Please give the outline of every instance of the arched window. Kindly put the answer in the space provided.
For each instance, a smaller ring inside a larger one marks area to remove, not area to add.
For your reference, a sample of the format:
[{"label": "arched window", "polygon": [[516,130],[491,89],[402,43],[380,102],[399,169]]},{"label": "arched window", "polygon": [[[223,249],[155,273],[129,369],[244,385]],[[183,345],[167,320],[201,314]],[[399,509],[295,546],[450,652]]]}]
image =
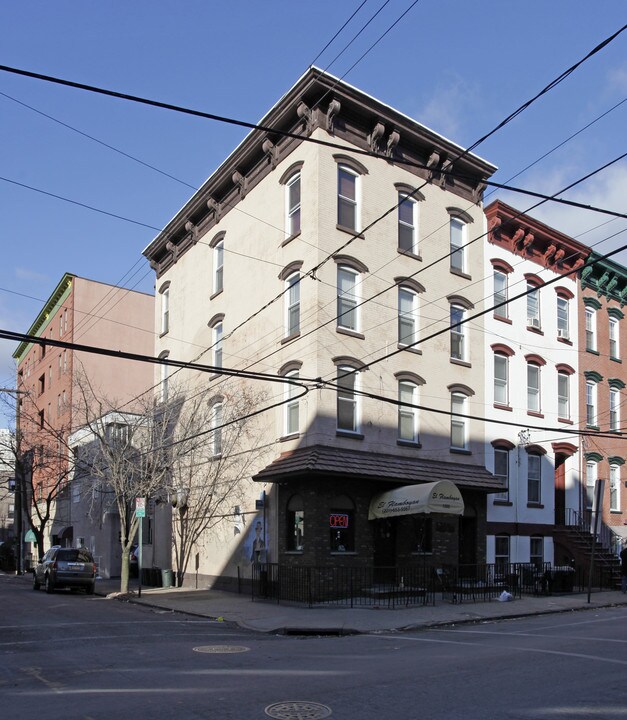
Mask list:
[{"label": "arched window", "polygon": [[527,302],[527,327],[536,330],[540,330],[541,326],[540,303],[540,292],[539,288],[542,284],[542,280],[533,274],[525,274],[527,294],[526,298]]},{"label": "arched window", "polygon": [[367,169],[351,157],[335,154],[334,158],[338,164],[337,169],[338,176],[337,185],[337,199],[338,203],[337,218],[337,224],[339,228],[354,232],[359,231],[361,226],[361,176],[367,173]]},{"label": "arched window", "polygon": [[359,433],[360,427],[360,417],[359,396],[357,395],[358,385],[358,372],[356,368],[346,365],[338,365],[337,370],[337,383],[338,387],[337,396],[337,430],[350,433]]},{"label": "arched window", "polygon": [[615,459],[610,457],[609,489],[610,503],[610,511],[614,511],[617,512],[621,510],[620,485],[621,485],[620,478],[620,465],[617,461],[611,462]]},{"label": "arched window", "polygon": [[357,288],[359,277],[359,273],[351,267],[343,265],[338,265],[337,272],[337,326],[343,328],[353,331],[358,331],[359,327],[359,320]]},{"label": "arched window", "polygon": [[221,402],[217,402],[211,407],[210,426],[212,431],[210,436],[212,456],[215,458],[222,456],[222,434],[223,412],[223,407]]},{"label": "arched window", "polygon": [[467,425],[468,419],[463,416],[467,414],[467,410],[468,396],[459,392],[453,392],[451,395],[451,431],[450,444],[452,449],[457,449],[466,450],[468,446],[468,430]]},{"label": "arched window", "polygon": [[288,238],[293,237],[299,234],[301,230],[301,177],[300,170],[292,175],[285,184],[285,198],[286,220],[285,219],[286,234]]},{"label": "arched window", "polygon": [[213,366],[217,368],[222,368],[223,358],[223,323],[224,315],[222,314],[218,314],[208,323],[212,333],[212,346]]},{"label": "arched window", "polygon": [[398,439],[403,442],[414,443],[419,443],[418,412],[418,408],[412,406],[416,405],[418,401],[418,387],[415,383],[401,378],[398,383],[398,397],[400,404],[398,410]]},{"label": "arched window", "polygon": [[419,250],[418,246],[419,232],[419,208],[417,200],[425,199],[423,195],[410,187],[398,184],[396,186],[398,194],[398,249],[400,252],[418,255]]},{"label": "arched window", "polygon": [[[160,402],[167,402],[169,395],[169,382],[170,366],[164,363],[160,364]],[[159,359],[167,359],[169,356],[169,351],[165,351],[159,354]]]},{"label": "arched window", "polygon": [[[284,414],[284,435],[286,436],[298,434],[300,430],[299,405],[299,401],[298,396],[300,392],[300,387],[286,383],[285,395]],[[285,377],[295,380],[299,378],[299,373],[298,369],[292,369],[285,373]]]},{"label": "arched window", "polygon": [[225,233],[221,232],[214,237],[210,243],[213,254],[213,295],[220,293],[223,289],[224,251],[224,243]]},{"label": "arched window", "polygon": [[596,482],[598,475],[598,463],[603,457],[595,453],[589,453],[586,457],[585,484],[586,497],[585,498],[585,505],[586,509],[590,510],[593,508],[596,484]]},{"label": "arched window", "polygon": [[496,440],[491,443],[494,449],[494,467],[493,474],[502,487],[502,491],[492,496],[494,500],[509,502],[509,470],[511,455],[511,451],[514,447],[512,442],[505,440]]},{"label": "arched window", "polygon": [[398,291],[398,345],[410,345],[414,343],[418,340],[418,295],[414,290],[406,286],[399,286]]},{"label": "arched window", "polygon": [[346,494],[333,498],[330,507],[329,516],[330,538],[330,546],[331,552],[337,553],[350,552],[354,552],[355,548],[355,507],[353,502]]},{"label": "arched window", "polygon": [[290,552],[302,552],[304,549],[304,507],[301,495],[293,495],[290,499],[287,505],[286,532],[286,549]]},{"label": "arched window", "polygon": [[294,272],[286,278],[285,283],[286,292],[285,293],[285,336],[290,337],[300,333],[300,272]]},{"label": "arched window", "polygon": [[163,284],[159,292],[161,305],[161,328],[160,332],[162,335],[169,332],[169,307],[170,303],[169,299],[170,295],[170,282]]},{"label": "arched window", "polygon": [[527,473],[528,479],[527,486],[527,502],[533,504],[541,504],[541,479],[542,457],[541,453],[529,452],[527,456]]},{"label": "arched window", "polygon": [[466,326],[465,322],[466,316],[466,308],[458,304],[451,304],[450,309],[450,357],[455,360],[466,361],[467,357]]}]

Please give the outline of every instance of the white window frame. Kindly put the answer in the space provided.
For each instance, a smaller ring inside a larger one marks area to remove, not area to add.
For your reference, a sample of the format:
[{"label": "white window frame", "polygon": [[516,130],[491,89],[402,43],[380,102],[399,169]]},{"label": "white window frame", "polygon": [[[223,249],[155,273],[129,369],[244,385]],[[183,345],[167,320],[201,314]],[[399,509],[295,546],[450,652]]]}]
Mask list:
[{"label": "white window frame", "polygon": [[509,535],[495,535],[494,539],[495,541],[495,565],[499,567],[509,566],[511,554],[511,539]]},{"label": "white window frame", "polygon": [[586,463],[585,488],[585,506],[587,510],[591,510],[594,505],[595,490],[598,473],[598,462],[589,459]]},{"label": "white window frame", "polygon": [[[398,344],[406,346],[415,343],[418,339],[418,294],[413,290],[405,286],[399,286],[398,291]],[[411,332],[405,332],[411,325]]]},{"label": "white window frame", "polygon": [[[465,416],[467,412],[468,396],[459,392],[451,392],[451,414],[450,443],[451,449],[464,450],[468,450],[468,418],[456,416],[452,413],[458,413]],[[455,434],[461,434],[462,444],[455,444]]]},{"label": "white window frame", "polygon": [[539,329],[541,327],[540,314],[540,292],[538,286],[534,283],[528,281],[527,284],[527,323],[528,327],[531,327]]},{"label": "white window frame", "polygon": [[[493,302],[494,306],[507,301],[508,297],[508,282],[509,278],[508,274],[497,268],[493,269]],[[493,314],[503,318],[508,318],[508,305],[506,304],[495,309]]]},{"label": "white window frame", "polygon": [[[361,183],[361,178],[360,174],[345,164],[338,164],[337,207],[337,222],[338,226],[354,232],[359,232],[361,225],[361,209],[360,205]],[[340,193],[341,178],[343,174],[348,177],[352,178],[355,198],[351,198]],[[342,212],[342,207],[348,208],[352,208],[353,224],[346,224],[341,222]]]},{"label": "white window frame", "polygon": [[[500,492],[493,495],[493,500],[508,501],[509,499],[509,471],[510,451],[504,447],[494,447],[494,476],[501,481],[504,489]],[[504,467],[497,467],[504,463]],[[497,472],[497,470],[504,470],[504,472]],[[501,460],[497,462],[497,457],[501,459]]]},{"label": "white window frame", "polygon": [[620,488],[621,484],[620,469],[620,465],[616,464],[610,464],[609,481],[609,499],[610,505],[609,507],[610,511],[620,511],[621,507]]},{"label": "white window frame", "polygon": [[[284,418],[284,436],[298,435],[300,431],[300,411],[298,394],[300,390],[297,386],[286,383],[285,393]],[[295,380],[299,378],[299,370],[293,370],[285,374],[285,377]]]},{"label": "white window frame", "polygon": [[285,281],[285,336],[290,337],[300,333],[300,272],[294,272],[287,277]]},{"label": "white window frame", "polygon": [[466,361],[467,355],[466,324],[462,324],[455,327],[451,327],[465,320],[467,311],[462,305],[456,304],[450,304],[450,358],[461,361]]},{"label": "white window frame", "polygon": [[568,340],[570,336],[569,310],[570,306],[569,299],[559,295],[557,297],[557,329],[558,337]]},{"label": "white window frame", "polygon": [[527,457],[527,499],[528,503],[540,504],[542,500],[542,455],[529,453]]},{"label": "white window frame", "polygon": [[222,291],[224,287],[224,279],[223,275],[224,267],[224,239],[221,239],[213,248],[213,265],[214,269],[213,276],[213,294],[216,294]]},{"label": "white window frame", "polygon": [[[360,273],[352,267],[345,265],[338,265],[337,270],[337,327],[353,331],[358,333],[360,320],[359,314],[357,287],[359,283]],[[346,290],[342,290],[343,282],[345,278],[348,286]]]},{"label": "white window frame", "polygon": [[[169,395],[169,384],[170,366],[164,363],[160,363],[160,402],[167,402]],[[165,351],[159,355],[159,359],[163,360],[169,358],[169,352]]]},{"label": "white window frame", "polygon": [[[301,175],[300,171],[292,175],[285,184],[285,211],[286,215],[285,219],[286,237],[294,237],[300,233],[301,229]],[[297,187],[297,199],[294,199],[292,191]]]},{"label": "white window frame", "polygon": [[558,372],[557,394],[558,402],[558,417],[564,419],[570,419],[570,374],[563,372]]},{"label": "white window frame", "polygon": [[609,317],[609,354],[611,358],[620,359],[620,331],[619,320],[614,317]]},{"label": "white window frame", "polygon": [[[495,352],[493,365],[494,369],[494,403],[498,405],[509,406],[509,357],[505,354],[501,352]],[[501,365],[503,372],[499,373],[497,367]]]},{"label": "white window frame", "polygon": [[616,431],[620,430],[620,390],[614,387],[610,387],[609,398],[609,429],[612,431]]},{"label": "white window frame", "polygon": [[211,447],[212,457],[217,458],[221,457],[222,453],[222,430],[221,426],[223,422],[223,406],[221,402],[217,402],[212,406],[211,411],[210,428],[211,426]]},{"label": "white window frame", "polygon": [[[360,408],[359,395],[357,394],[358,386],[358,373],[354,367],[341,365],[337,367],[337,383],[338,387],[337,396],[337,431],[345,433],[359,434],[360,430]],[[341,408],[349,407],[352,418],[351,426],[341,427],[340,419],[343,415]]]},{"label": "white window frame", "polygon": [[213,359],[213,364],[215,368],[223,368],[223,321],[218,321],[212,325],[212,337]]},{"label": "white window frame", "polygon": [[165,334],[169,332],[170,325],[169,320],[170,294],[170,290],[169,286],[162,290],[160,294],[161,298],[161,335]]},{"label": "white window frame", "polygon": [[530,546],[529,561],[538,568],[542,568],[544,564],[544,538],[541,536],[530,536]]},{"label": "white window frame", "polygon": [[585,312],[585,336],[586,340],[585,349],[596,352],[597,350],[596,316],[596,312],[594,309],[586,307]]},{"label": "white window frame", "polygon": [[596,427],[597,425],[597,383],[591,380],[586,380],[586,425]]},{"label": "white window frame", "polygon": [[[413,198],[408,196],[407,193],[399,192],[398,195],[398,250],[416,255],[418,255],[418,202]],[[412,238],[408,248],[403,246],[407,245],[406,238],[408,237]],[[403,213],[403,210],[409,209],[408,213]],[[411,214],[411,220],[406,216]]]},{"label": "white window frame", "polygon": [[[419,439],[418,416],[418,408],[405,405],[399,405],[398,412],[398,440],[403,442],[418,443]],[[400,380],[398,383],[398,398],[400,403],[409,403],[412,405],[417,405],[418,386],[413,382],[406,380]],[[406,428],[411,428],[411,433],[405,432]]]},{"label": "white window frame", "polygon": [[455,271],[465,273],[466,263],[466,254],[465,249],[467,233],[467,223],[459,217],[451,216],[450,221],[450,268]]},{"label": "white window frame", "polygon": [[[541,369],[539,365],[535,363],[527,363],[527,410],[531,412],[541,413]],[[536,378],[536,383],[532,382],[534,374]]]}]

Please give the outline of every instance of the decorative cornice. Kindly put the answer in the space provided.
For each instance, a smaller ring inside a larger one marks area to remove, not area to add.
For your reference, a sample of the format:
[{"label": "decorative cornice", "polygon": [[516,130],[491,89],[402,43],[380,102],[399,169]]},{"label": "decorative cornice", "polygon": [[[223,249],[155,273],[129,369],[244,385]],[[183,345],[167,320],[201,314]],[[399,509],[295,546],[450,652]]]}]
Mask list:
[{"label": "decorative cornice", "polygon": [[601,374],[596,371],[586,371],[583,373],[586,379],[587,380],[592,381],[597,383],[602,382],[603,378]]}]

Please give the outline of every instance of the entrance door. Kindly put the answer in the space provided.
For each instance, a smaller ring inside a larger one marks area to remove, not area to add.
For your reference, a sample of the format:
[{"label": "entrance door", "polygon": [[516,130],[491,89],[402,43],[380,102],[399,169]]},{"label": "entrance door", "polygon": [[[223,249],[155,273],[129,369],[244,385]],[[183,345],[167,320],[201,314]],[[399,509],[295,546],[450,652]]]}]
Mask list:
[{"label": "entrance door", "polygon": [[388,519],[378,519],[373,521],[374,541],[374,553],[373,557],[374,565],[374,581],[378,583],[394,583],[396,572],[396,524],[394,520]]},{"label": "entrance door", "polygon": [[554,477],[555,497],[555,525],[565,525],[565,466],[566,456],[562,454],[556,454],[555,459],[555,473]]},{"label": "entrance door", "polygon": [[458,554],[459,560],[459,565],[475,565],[477,561],[477,522],[475,517],[463,516],[459,518],[459,550]]}]

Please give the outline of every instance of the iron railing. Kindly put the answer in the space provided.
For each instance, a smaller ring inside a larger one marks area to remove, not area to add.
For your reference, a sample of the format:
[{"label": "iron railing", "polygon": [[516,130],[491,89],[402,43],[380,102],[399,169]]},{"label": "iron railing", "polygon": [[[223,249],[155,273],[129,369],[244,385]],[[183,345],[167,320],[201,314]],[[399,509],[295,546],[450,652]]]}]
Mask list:
[{"label": "iron railing", "polygon": [[[588,534],[592,537],[592,511],[587,511],[583,513],[573,509],[567,508],[564,512],[564,525],[575,528],[583,534]],[[596,539],[600,546],[607,552],[618,557],[622,546],[622,538],[609,527],[603,523],[601,523]]]}]

